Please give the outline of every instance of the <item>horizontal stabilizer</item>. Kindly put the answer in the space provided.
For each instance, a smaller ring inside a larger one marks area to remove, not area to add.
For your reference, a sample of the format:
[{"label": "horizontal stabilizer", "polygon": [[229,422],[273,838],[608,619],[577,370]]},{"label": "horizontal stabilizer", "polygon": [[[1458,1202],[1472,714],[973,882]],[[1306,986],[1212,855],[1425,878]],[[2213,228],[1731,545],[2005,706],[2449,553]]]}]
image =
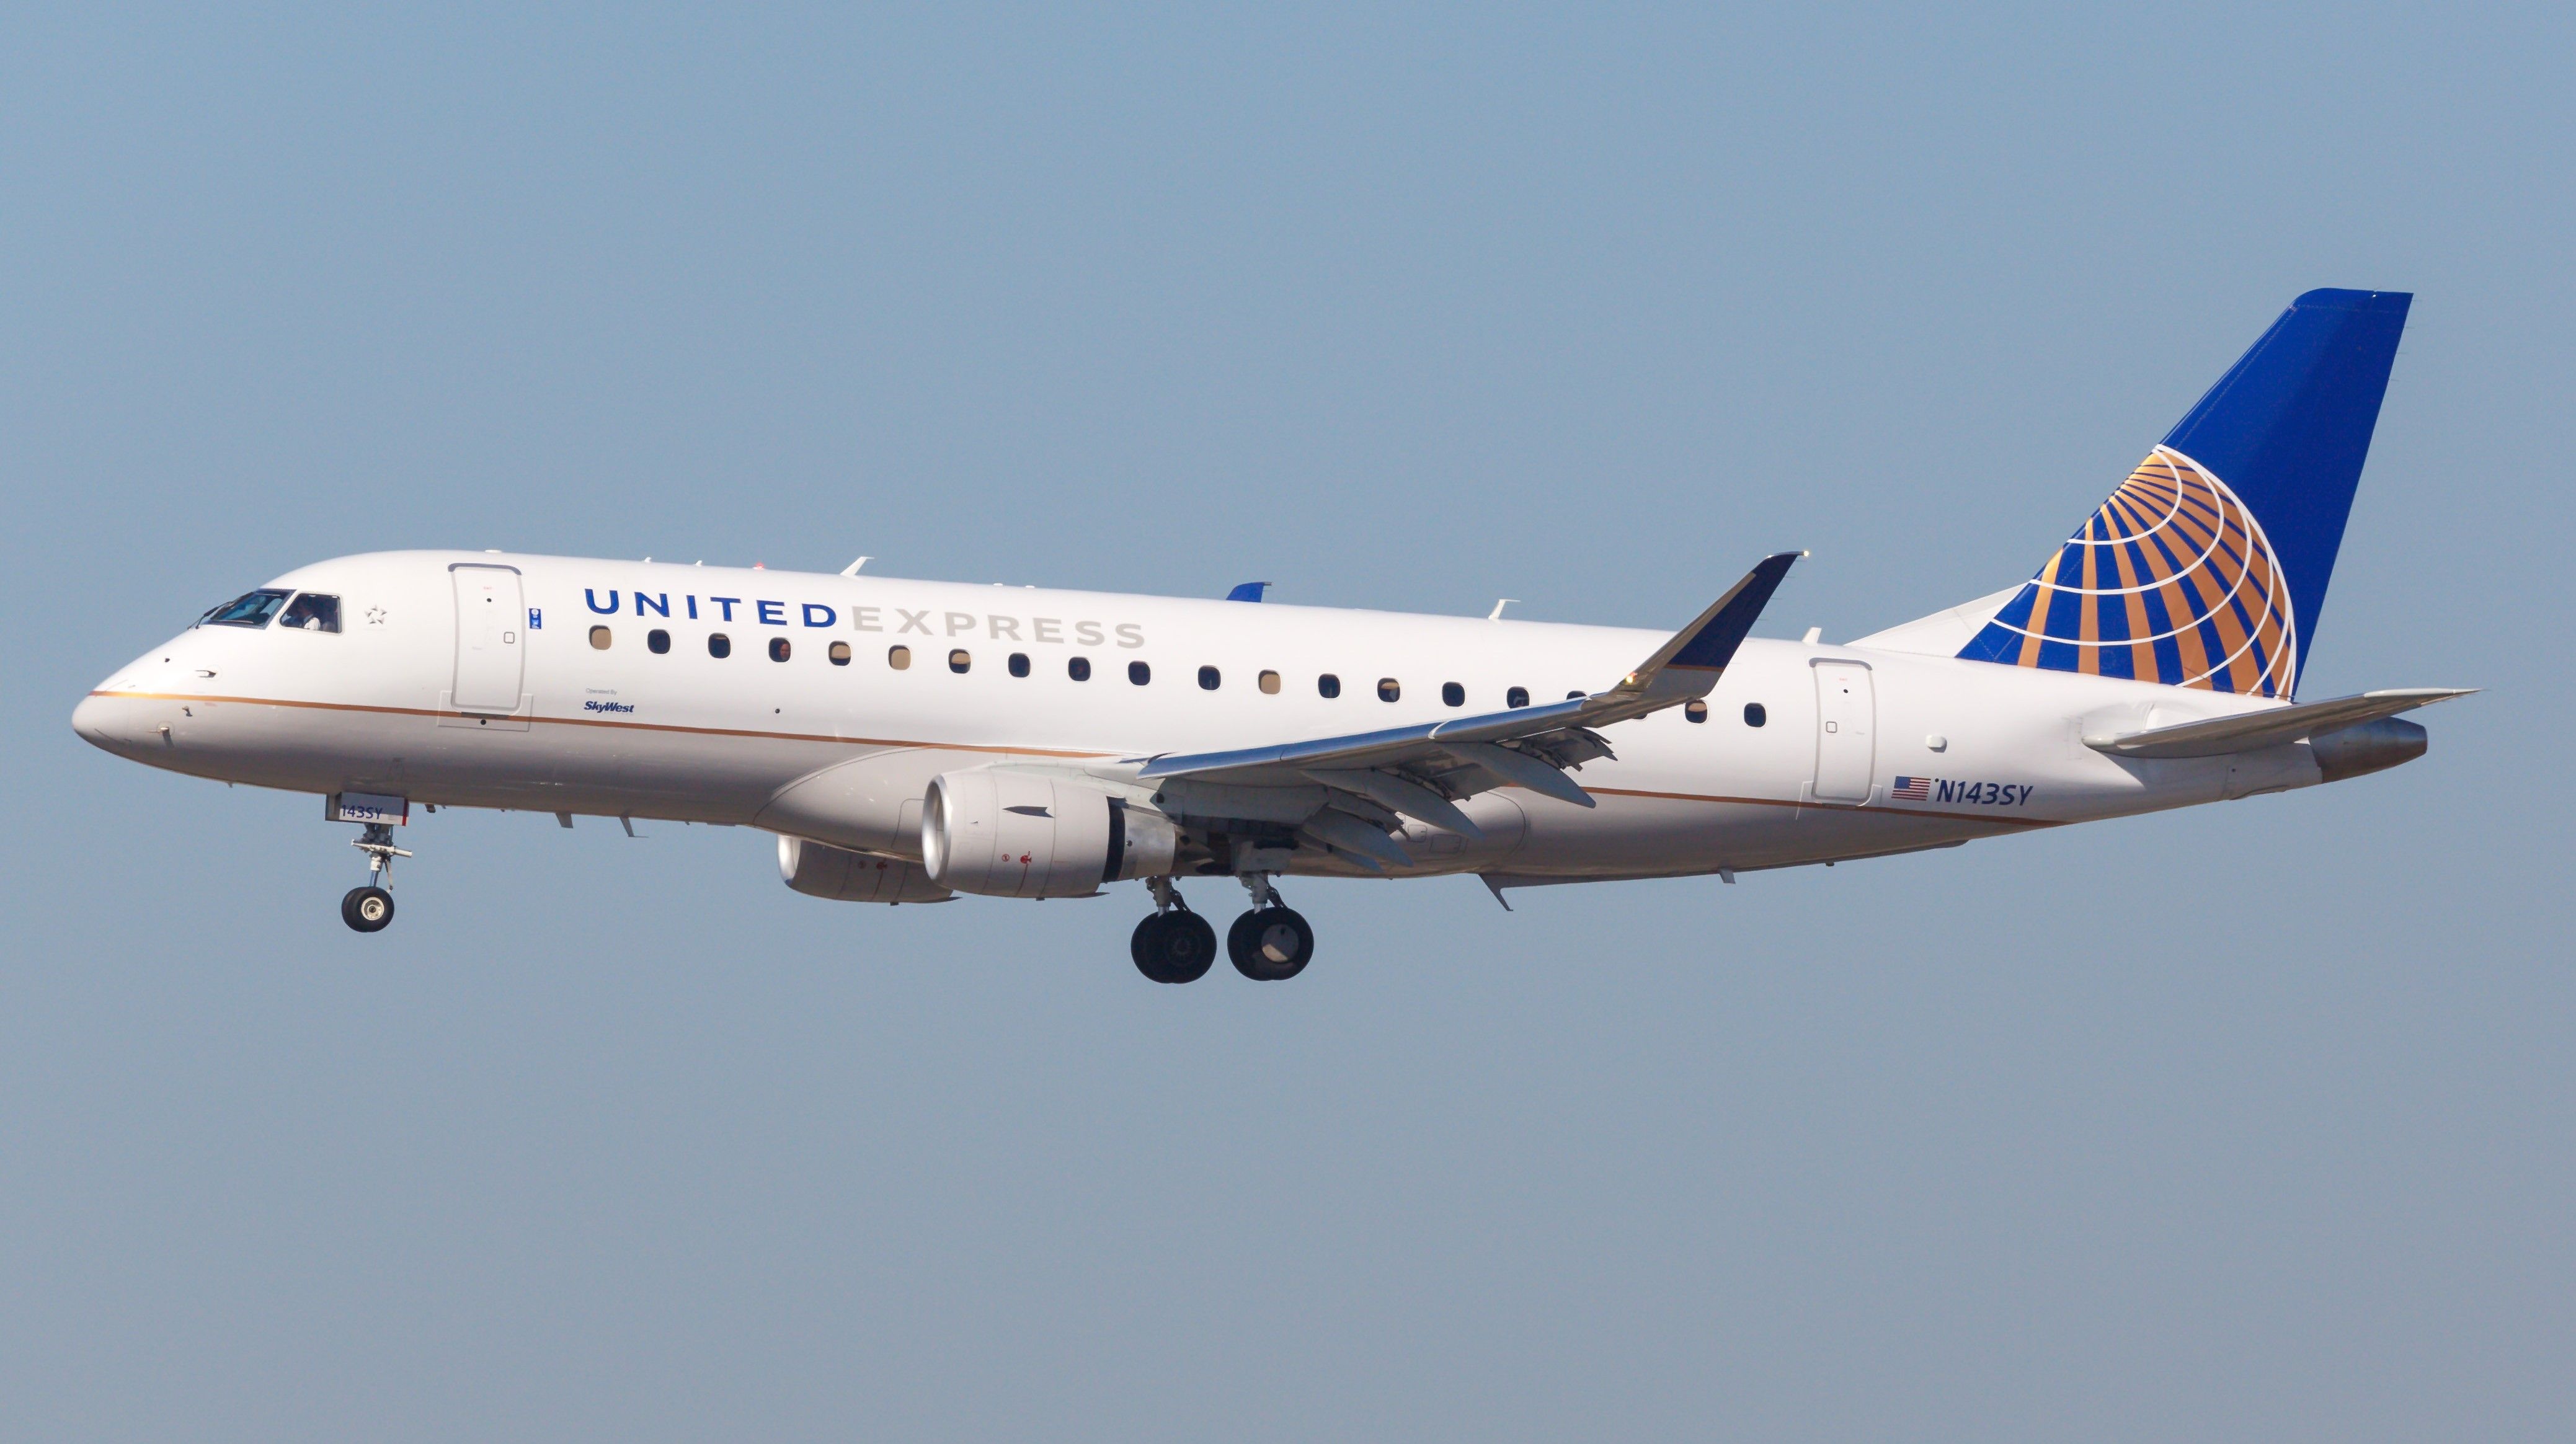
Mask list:
[{"label": "horizontal stabilizer", "polygon": [[2085,737],[2086,746],[2113,756],[2158,759],[2221,756],[2309,738],[2474,692],[2478,689],[2418,688],[2380,690],[2331,700],[2275,708],[2110,737]]}]

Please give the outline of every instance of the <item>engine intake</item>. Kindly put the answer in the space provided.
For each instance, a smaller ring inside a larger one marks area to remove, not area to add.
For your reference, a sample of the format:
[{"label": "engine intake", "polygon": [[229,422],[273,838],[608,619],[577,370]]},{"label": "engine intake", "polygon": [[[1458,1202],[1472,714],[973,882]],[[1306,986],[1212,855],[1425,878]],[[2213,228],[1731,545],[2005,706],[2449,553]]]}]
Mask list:
[{"label": "engine intake", "polygon": [[940,887],[987,895],[1032,898],[1093,896],[1101,883],[1168,874],[1177,843],[1177,831],[1166,817],[1078,783],[1009,771],[976,770],[943,774],[933,780],[923,812],[921,840],[927,876]]},{"label": "engine intake", "polygon": [[852,851],[784,834],[778,840],[780,875],[794,891],[831,900],[893,904],[951,901],[955,894],[934,882],[919,864]]}]

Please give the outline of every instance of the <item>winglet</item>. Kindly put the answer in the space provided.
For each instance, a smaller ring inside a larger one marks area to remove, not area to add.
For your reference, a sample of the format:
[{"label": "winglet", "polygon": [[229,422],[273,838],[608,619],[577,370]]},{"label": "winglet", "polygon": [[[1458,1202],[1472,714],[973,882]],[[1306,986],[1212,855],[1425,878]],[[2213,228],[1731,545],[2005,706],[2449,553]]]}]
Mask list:
[{"label": "winglet", "polygon": [[1794,563],[1803,553],[1784,552],[1767,556],[1690,626],[1677,635],[1648,665],[1723,670]]},{"label": "winglet", "polygon": [[1655,706],[1666,706],[1683,697],[1699,697],[1711,690],[1801,552],[1783,552],[1767,556],[1689,625],[1679,631],[1612,690],[1615,694],[1656,697]]}]

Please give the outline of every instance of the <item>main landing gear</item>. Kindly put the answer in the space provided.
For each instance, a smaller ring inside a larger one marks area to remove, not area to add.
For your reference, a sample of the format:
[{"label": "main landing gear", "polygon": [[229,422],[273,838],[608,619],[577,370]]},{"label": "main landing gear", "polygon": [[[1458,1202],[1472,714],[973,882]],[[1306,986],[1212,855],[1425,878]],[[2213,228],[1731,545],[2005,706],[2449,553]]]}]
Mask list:
[{"label": "main landing gear", "polygon": [[1158,983],[1176,984],[1194,981],[1209,971],[1216,955],[1216,939],[1212,925],[1189,909],[1168,878],[1152,878],[1147,880],[1158,910],[1141,921],[1131,937],[1131,956],[1142,975]]},{"label": "main landing gear", "polygon": [[379,883],[389,883],[392,858],[413,855],[393,844],[390,825],[379,823],[366,825],[360,837],[351,844],[368,855],[371,882],[345,893],[341,906],[342,920],[354,931],[365,933],[379,932],[391,923],[395,909],[391,893]]},{"label": "main landing gear", "polygon": [[1296,976],[1311,958],[1314,946],[1313,931],[1300,914],[1283,906],[1273,905],[1244,912],[1230,928],[1227,941],[1228,955],[1242,976],[1258,981],[1280,981]]},{"label": "main landing gear", "polygon": [[[1242,879],[1256,905],[1237,919],[1227,933],[1227,955],[1241,975],[1257,981],[1280,981],[1296,976],[1313,956],[1314,934],[1304,918],[1284,905],[1265,874],[1245,874]],[[1188,909],[1168,878],[1148,879],[1158,910],[1138,924],[1131,940],[1131,955],[1143,976],[1158,983],[1187,983],[1205,975],[1217,955],[1214,928],[1203,918]]]}]

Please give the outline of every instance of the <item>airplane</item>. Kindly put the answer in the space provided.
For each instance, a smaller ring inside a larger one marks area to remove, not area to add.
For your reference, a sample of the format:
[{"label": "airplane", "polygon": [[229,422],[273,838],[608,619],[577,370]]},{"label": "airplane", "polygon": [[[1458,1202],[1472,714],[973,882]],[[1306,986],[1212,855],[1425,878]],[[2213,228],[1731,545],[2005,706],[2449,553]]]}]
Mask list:
[{"label": "airplane", "polygon": [[1250,900],[1224,941],[1236,970],[1260,982],[1296,977],[1313,956],[1314,930],[1280,895],[1282,878],[1477,875],[1493,892],[1579,882],[1750,872],[1955,847],[1968,841],[2345,780],[2422,756],[2428,734],[2397,714],[2474,690],[2411,687],[2305,702],[2296,693],[2412,297],[2408,293],[2317,289],[2299,297],[2028,581],[1841,645],[1749,635],[1800,552],[1771,553],[1677,632],[1283,605],[1253,582],[1208,600],[893,579],[747,569],[469,551],[396,551],[323,560],[245,593],[112,674],[75,707],[77,734],[113,754],[180,773],[321,795],[327,820],[357,825],[369,879],[342,900],[347,926],[371,934],[392,920],[391,869],[415,807],[491,809],[741,826],[774,833],[784,882],[810,897],[894,905],[979,896],[1073,900],[1141,881],[1154,906],[1131,935],[1131,960],[1148,980],[1184,984],[1213,967],[1216,929],[1181,896],[1184,881],[1239,882]]}]

